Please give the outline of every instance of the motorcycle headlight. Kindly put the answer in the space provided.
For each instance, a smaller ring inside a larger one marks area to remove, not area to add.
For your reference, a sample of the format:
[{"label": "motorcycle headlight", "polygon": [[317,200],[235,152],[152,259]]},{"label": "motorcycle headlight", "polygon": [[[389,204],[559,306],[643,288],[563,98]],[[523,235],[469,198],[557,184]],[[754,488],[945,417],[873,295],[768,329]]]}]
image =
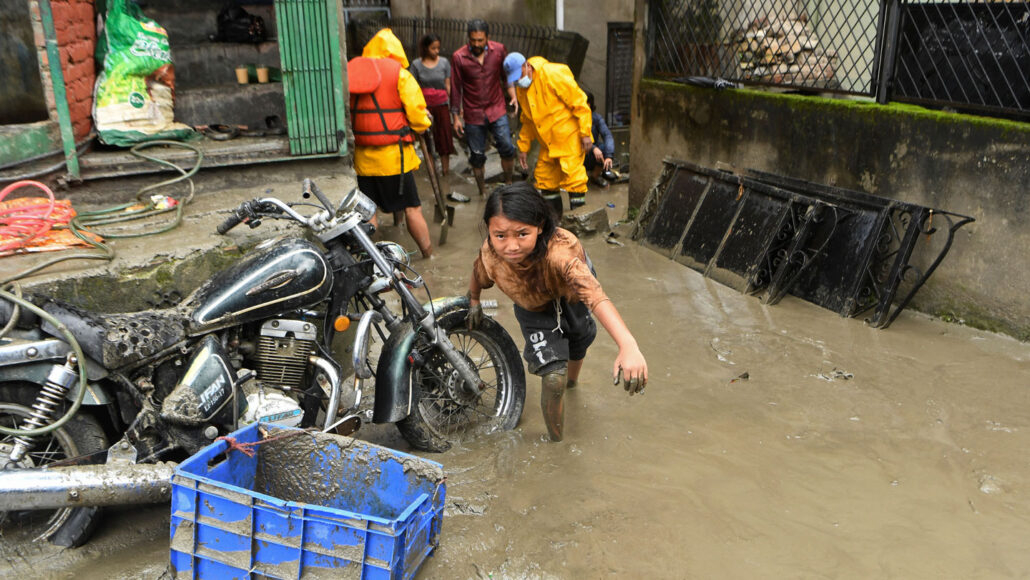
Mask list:
[{"label": "motorcycle headlight", "polygon": [[351,213],[355,213],[359,215],[363,221],[368,221],[374,216],[377,208],[376,204],[369,198],[361,192],[358,188],[354,188],[343,199],[338,210],[340,212]]},{"label": "motorcycle headlight", "polygon": [[410,257],[406,250],[399,244],[395,242],[388,242],[380,242],[376,243],[376,246],[386,259],[402,264],[406,266],[410,266]]}]

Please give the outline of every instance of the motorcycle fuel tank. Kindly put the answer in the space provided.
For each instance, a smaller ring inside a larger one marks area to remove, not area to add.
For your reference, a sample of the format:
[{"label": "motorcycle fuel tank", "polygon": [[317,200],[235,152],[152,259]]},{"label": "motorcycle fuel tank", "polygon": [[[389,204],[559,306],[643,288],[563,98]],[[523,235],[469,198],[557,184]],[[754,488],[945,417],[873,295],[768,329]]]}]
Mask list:
[{"label": "motorcycle fuel tank", "polygon": [[231,268],[220,273],[195,292],[184,305],[190,317],[190,335],[197,335],[231,325],[260,319],[312,305],[324,300],[331,291],[333,279],[331,270],[323,254],[314,244],[302,239],[288,239],[264,243]]}]

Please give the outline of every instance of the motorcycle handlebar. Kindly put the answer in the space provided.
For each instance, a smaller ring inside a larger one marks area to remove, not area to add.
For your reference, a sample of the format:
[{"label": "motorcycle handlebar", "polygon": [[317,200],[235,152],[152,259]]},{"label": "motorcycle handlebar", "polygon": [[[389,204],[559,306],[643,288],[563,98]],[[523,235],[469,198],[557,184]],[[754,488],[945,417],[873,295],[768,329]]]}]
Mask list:
[{"label": "motorcycle handlebar", "polygon": [[313,195],[317,198],[324,208],[331,212],[334,210],[333,204],[310,178],[305,178],[303,181],[303,196],[307,198]]},{"label": "motorcycle handlebar", "polygon": [[238,208],[216,228],[218,234],[223,235],[233,228],[240,224],[245,219],[246,215],[244,215],[244,205],[249,204],[246,202]]}]

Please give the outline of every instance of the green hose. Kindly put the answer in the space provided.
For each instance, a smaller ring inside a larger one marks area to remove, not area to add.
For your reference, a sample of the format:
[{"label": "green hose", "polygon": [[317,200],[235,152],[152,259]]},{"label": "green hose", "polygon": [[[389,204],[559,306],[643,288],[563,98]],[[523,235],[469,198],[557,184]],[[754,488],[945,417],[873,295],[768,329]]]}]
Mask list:
[{"label": "green hose", "polygon": [[78,342],[68,328],[54,317],[35,305],[0,288],[0,297],[34,313],[49,322],[64,335],[74,351],[79,362],[78,366],[79,380],[79,390],[71,406],[61,418],[43,427],[32,429],[11,429],[0,426],[0,434],[15,436],[33,437],[43,435],[60,428],[74,416],[80,407],[87,389],[87,376],[85,370],[85,357]]},{"label": "green hose", "polygon": [[[65,255],[27,269],[8,278],[0,279],[0,286],[33,274],[60,262],[73,259],[113,260],[115,253],[111,247],[86,235],[90,227],[145,218],[173,211],[177,213],[171,224],[157,231],[149,231],[137,234],[107,234],[102,237],[112,239],[133,238],[159,234],[172,230],[180,225],[183,217],[184,206],[192,200],[195,190],[191,177],[199,171],[203,158],[202,150],[193,145],[176,141],[159,140],[136,144],[129,152],[140,158],[170,167],[179,172],[179,176],[142,188],[137,193],[135,203],[129,203],[106,209],[92,212],[84,212],[72,219],[68,226],[73,235],[101,252],[80,253]],[[192,150],[198,156],[194,165],[188,172],[172,162],[141,153],[141,150],[157,145],[177,146]],[[155,209],[155,204],[149,199],[143,199],[146,193],[155,189],[176,183],[186,179],[189,184],[189,193],[173,208]],[[126,213],[125,210],[142,201],[144,208]],[[115,213],[121,213],[116,217],[104,218],[103,216]]]}]

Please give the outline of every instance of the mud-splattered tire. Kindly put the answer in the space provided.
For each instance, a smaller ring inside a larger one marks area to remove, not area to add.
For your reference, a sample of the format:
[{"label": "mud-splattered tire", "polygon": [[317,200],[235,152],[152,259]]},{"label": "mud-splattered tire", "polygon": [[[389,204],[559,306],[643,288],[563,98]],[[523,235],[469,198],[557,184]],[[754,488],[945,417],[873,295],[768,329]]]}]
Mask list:
[{"label": "mud-splattered tire", "polygon": [[455,443],[497,430],[510,430],[517,426],[524,406],[526,389],[525,374],[518,348],[506,330],[497,322],[486,317],[478,330],[468,331],[465,325],[466,309],[448,312],[437,321],[454,345],[479,372],[488,387],[476,397],[468,397],[462,393],[456,372],[440,353],[430,350],[421,352],[427,364],[408,373],[412,392],[412,413],[396,424],[402,435],[416,449],[432,452],[445,452]]},{"label": "mud-splattered tire", "polygon": [[[88,539],[99,523],[102,510],[96,507],[54,509],[17,512],[0,512],[0,537],[11,538],[15,530],[29,539],[46,538],[54,544],[66,547],[79,547]],[[53,434],[43,436],[45,441],[37,444],[28,456],[34,466],[45,465],[62,459],[100,451],[108,447],[108,440],[102,428],[94,417],[80,410],[78,414]],[[39,390],[38,385],[23,383],[9,383],[0,385],[0,424],[6,427],[16,427],[28,414]],[[0,447],[7,449],[13,438],[6,435],[0,435]],[[6,452],[0,460],[6,462]]]}]

